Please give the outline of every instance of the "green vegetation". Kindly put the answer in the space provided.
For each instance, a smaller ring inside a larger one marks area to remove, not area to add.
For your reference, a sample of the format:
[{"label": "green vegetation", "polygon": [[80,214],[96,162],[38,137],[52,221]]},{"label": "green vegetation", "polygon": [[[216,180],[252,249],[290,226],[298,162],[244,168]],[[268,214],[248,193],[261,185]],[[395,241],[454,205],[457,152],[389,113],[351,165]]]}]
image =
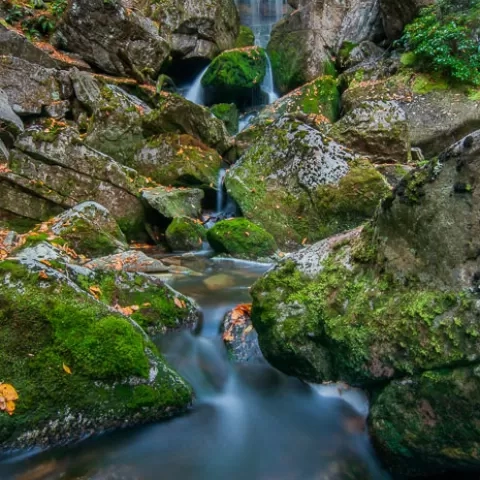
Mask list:
[{"label": "green vegetation", "polygon": [[230,135],[235,135],[238,133],[239,119],[239,113],[236,105],[232,103],[228,104],[224,103],[213,105],[210,109],[213,115],[223,121]]},{"label": "green vegetation", "polygon": [[480,53],[478,45],[478,35],[480,31],[480,0],[473,0],[458,2],[451,0],[443,0],[436,4],[422,10],[418,18],[405,28],[404,34],[400,42],[416,57],[408,56],[408,63],[416,65],[420,70],[428,72],[438,72],[455,81],[477,85],[480,85]]},{"label": "green vegetation", "polygon": [[54,30],[68,3],[68,0],[55,0],[51,1],[37,0],[33,0],[29,2],[18,0],[7,0],[7,5],[8,9],[5,19],[7,23],[20,27],[27,36],[36,39],[50,35]]},{"label": "green vegetation", "polygon": [[244,218],[236,218],[236,219],[220,221],[214,227],[207,231],[207,239],[214,250],[219,253],[226,253],[245,258],[257,258],[266,257],[273,254],[277,248],[275,241],[272,235],[257,225]]},{"label": "green vegetation", "polygon": [[[3,381],[14,385],[20,396],[15,413],[12,417],[0,411],[0,446],[8,445],[12,448],[17,437],[23,433],[37,431],[22,442],[56,441],[82,437],[92,429],[109,428],[121,419],[122,423],[147,421],[164,416],[167,408],[182,409],[188,404],[191,394],[189,388],[164,366],[153,383],[148,380],[151,361],[162,362],[154,346],[140,329],[119,314],[113,313],[102,303],[97,302],[52,276],[41,276],[12,261],[0,263],[0,369]],[[71,416],[67,431],[59,432],[49,430],[49,422],[60,420],[67,414]],[[135,387],[128,383],[132,378],[136,378]]]},{"label": "green vegetation", "polygon": [[252,46],[255,44],[255,37],[253,32],[249,27],[241,25],[240,28],[239,34],[236,40],[235,47],[236,48],[242,48]]},{"label": "green vegetation", "polygon": [[[292,261],[287,261],[255,284],[253,291],[254,303],[252,318],[267,358],[284,371],[300,374],[311,381],[342,380],[363,385],[464,361],[480,333],[478,327],[471,324],[467,329],[471,301],[467,294],[437,290],[415,284],[405,286],[385,274],[379,274],[371,265],[355,264],[353,268],[344,264],[349,246],[339,244],[332,256],[323,263],[323,270],[313,278],[303,275]],[[355,256],[363,261],[369,261],[376,256],[370,245],[370,234],[364,239],[356,241],[368,243],[353,245]]]},{"label": "green vegetation", "polygon": [[267,62],[265,51],[259,47],[249,47],[224,52],[215,58],[202,79],[202,86],[209,87],[237,89],[253,89],[260,86],[266,74]]},{"label": "green vegetation", "polygon": [[178,217],[173,219],[172,223],[168,227],[165,234],[168,245],[174,251],[191,251],[200,249],[204,240],[206,239],[206,230],[201,223],[190,218],[186,217]]}]

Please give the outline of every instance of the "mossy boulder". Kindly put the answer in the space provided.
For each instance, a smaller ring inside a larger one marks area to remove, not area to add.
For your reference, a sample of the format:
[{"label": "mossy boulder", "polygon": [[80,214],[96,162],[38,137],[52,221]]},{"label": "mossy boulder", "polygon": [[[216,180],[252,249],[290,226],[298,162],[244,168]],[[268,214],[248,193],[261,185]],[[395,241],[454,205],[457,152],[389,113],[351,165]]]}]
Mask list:
[{"label": "mossy boulder", "polygon": [[188,385],[166,365],[153,344],[140,327],[128,318],[114,311],[76,287],[67,276],[45,266],[42,274],[15,262],[1,262],[0,267],[0,363],[3,381],[14,386],[19,396],[14,414],[0,413],[0,451],[40,446],[44,447],[77,440],[104,430],[157,420],[185,410],[190,402],[192,394]]},{"label": "mossy boulder", "polygon": [[338,119],[340,111],[340,94],[337,80],[332,76],[324,75],[292,91],[261,110],[248,127],[238,134],[235,139],[237,157],[240,158],[245,151],[258,140],[262,138],[267,127],[276,121],[287,115],[295,117],[301,121],[309,122],[316,125],[316,128],[327,129],[329,125]]},{"label": "mossy boulder", "polygon": [[371,415],[371,431],[393,471],[404,474],[430,474],[449,469],[479,468],[480,433],[477,428],[463,428],[468,417],[477,418],[474,405],[478,387],[480,316],[478,293],[478,225],[471,222],[480,207],[477,191],[480,163],[480,132],[476,132],[451,147],[429,165],[408,174],[396,188],[393,195],[384,201],[373,221],[365,227],[327,239],[289,257],[254,285],[252,319],[264,355],[277,368],[310,381],[344,381],[370,389],[373,395]]},{"label": "mossy boulder", "polygon": [[168,227],[165,234],[168,246],[174,251],[192,251],[201,249],[203,243],[206,239],[206,230],[201,223],[193,219],[186,217],[178,217],[173,219],[172,223]]},{"label": "mossy boulder", "polygon": [[67,4],[61,21],[56,31],[56,41],[67,50],[78,54],[86,61],[101,71],[120,76],[133,76],[140,80],[157,77],[162,66],[170,54],[170,44],[160,35],[158,27],[152,20],[144,16],[137,8],[131,9],[121,2],[97,0],[74,0]]},{"label": "mossy boulder", "polygon": [[255,37],[254,33],[250,27],[242,25],[240,27],[238,36],[235,44],[235,48],[242,48],[247,47],[254,46],[255,42]]},{"label": "mossy boulder", "polygon": [[364,102],[354,108],[339,120],[328,132],[329,136],[356,152],[367,156],[377,163],[392,164],[390,163],[406,164],[411,161],[411,152],[410,129],[405,110],[395,101],[379,101]]},{"label": "mossy boulder", "polygon": [[127,249],[126,238],[119,226],[108,210],[101,205],[93,202],[85,202],[65,212],[49,222],[50,229],[52,234],[59,237],[79,254],[91,257],[96,257],[106,255]]},{"label": "mossy boulder", "polygon": [[271,256],[277,250],[277,246],[274,237],[267,231],[250,221],[244,218],[235,218],[237,219],[224,220],[217,223],[211,229],[207,231],[207,239],[214,251],[218,253],[226,253],[237,257],[257,259],[263,257]]},{"label": "mossy boulder", "polygon": [[225,182],[228,193],[238,204],[244,216],[256,223],[272,234],[281,247],[292,247],[306,241],[314,241],[357,226],[373,215],[379,202],[390,191],[386,181],[366,159],[360,157],[328,137],[318,129],[316,123],[308,124],[291,117],[285,117],[269,126],[235,166],[228,171]]},{"label": "mossy boulder", "polygon": [[142,0],[134,0],[134,6],[138,8],[147,16],[156,22],[159,27],[160,34],[169,40],[172,48],[172,56],[180,61],[184,59],[212,59],[222,51],[233,48],[239,32],[239,16],[234,0],[220,0],[213,2],[179,2],[175,0],[164,0],[152,2],[146,2]]},{"label": "mossy boulder", "polygon": [[478,470],[480,453],[478,440],[480,436],[478,402],[480,391],[480,371],[478,366],[471,367],[426,371],[407,380],[394,380],[376,397],[370,415],[370,433],[385,462],[391,469],[403,471],[413,476],[448,471],[455,465],[455,470]]},{"label": "mossy boulder", "polygon": [[208,146],[215,149],[222,155],[231,148],[232,142],[225,127],[224,123],[213,115],[208,108],[198,105],[187,100],[179,95],[161,91],[158,108],[143,117],[143,130],[146,137],[157,135],[161,133],[172,133],[187,134],[196,138]]},{"label": "mossy boulder", "polygon": [[[421,148],[425,156],[432,157],[439,154],[453,142],[478,129],[480,125],[480,107],[478,101],[479,93],[475,90],[451,85],[443,78],[436,74],[418,74],[404,67],[400,72],[392,76],[366,81],[360,75],[350,81],[349,88],[342,94],[342,102],[349,119],[353,115],[357,116],[358,109],[364,110],[364,106],[370,104],[369,111],[381,102],[395,102],[403,110],[409,132],[412,147]],[[402,127],[403,121],[399,123],[395,121],[394,129]],[[392,146],[392,138],[387,142]]]},{"label": "mossy boulder", "polygon": [[134,154],[133,163],[135,169],[155,181],[165,185],[171,185],[175,187],[188,186],[199,187],[203,189],[215,189],[218,175],[222,162],[222,158],[217,151],[209,147],[196,138],[188,134],[164,133],[149,138],[141,148]]},{"label": "mossy boulder", "polygon": [[99,76],[94,76],[86,72],[74,71],[71,76],[76,97],[88,114],[88,119],[85,126],[87,135],[84,140],[86,144],[110,156],[124,165],[132,166],[132,160],[135,153],[143,144],[145,139],[142,126],[142,118],[152,110],[149,106],[136,97],[130,95],[120,87]]},{"label": "mossy boulder", "polygon": [[220,104],[213,105],[210,109],[214,116],[218,118],[223,121],[226,127],[229,134],[234,135],[238,132],[239,126],[239,113],[238,109],[235,104],[231,103],[231,104],[222,103]]},{"label": "mossy boulder", "polygon": [[259,46],[231,50],[224,52],[214,59],[202,78],[202,85],[205,89],[208,97],[213,99],[217,102],[224,102],[228,103],[232,102],[240,106],[251,103],[252,96],[259,95],[262,82],[267,72],[267,59],[265,51]]},{"label": "mossy boulder", "polygon": [[186,188],[158,187],[143,190],[142,197],[150,207],[156,210],[164,217],[170,219],[178,217],[185,217],[198,218],[201,213],[201,202],[204,196],[204,192],[200,189]]}]

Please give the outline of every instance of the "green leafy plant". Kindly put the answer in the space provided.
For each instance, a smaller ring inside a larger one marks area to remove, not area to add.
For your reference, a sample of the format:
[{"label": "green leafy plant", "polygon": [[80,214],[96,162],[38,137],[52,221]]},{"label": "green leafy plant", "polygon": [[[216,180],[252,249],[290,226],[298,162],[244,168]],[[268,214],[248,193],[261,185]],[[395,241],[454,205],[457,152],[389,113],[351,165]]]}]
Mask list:
[{"label": "green leafy plant", "polygon": [[431,71],[438,72],[454,80],[465,83],[480,85],[480,46],[479,42],[480,26],[480,0],[441,0],[435,5],[423,9],[418,17],[406,27],[400,42],[406,49],[415,55],[413,64],[422,71]]}]

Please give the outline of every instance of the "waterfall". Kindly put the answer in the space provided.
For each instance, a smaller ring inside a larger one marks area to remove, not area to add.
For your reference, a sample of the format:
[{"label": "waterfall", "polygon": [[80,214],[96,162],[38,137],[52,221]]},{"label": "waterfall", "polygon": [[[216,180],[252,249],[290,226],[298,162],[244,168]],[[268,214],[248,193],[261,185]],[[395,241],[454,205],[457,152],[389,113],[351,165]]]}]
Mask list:
[{"label": "waterfall", "polygon": [[199,105],[203,105],[204,99],[204,91],[202,86],[201,81],[204,75],[208,69],[208,66],[201,71],[197,77],[194,82],[185,94],[185,98],[190,101]]},{"label": "waterfall", "polygon": [[224,201],[224,188],[223,190],[224,179],[226,174],[226,170],[222,167],[219,171],[218,175],[217,186],[217,194],[216,211],[217,215],[223,211]]},{"label": "waterfall", "polygon": [[274,102],[279,98],[275,91],[274,87],[273,74],[270,58],[267,53],[266,57],[267,59],[267,71],[264,79],[262,83],[262,90],[268,94],[268,103],[270,104]]}]

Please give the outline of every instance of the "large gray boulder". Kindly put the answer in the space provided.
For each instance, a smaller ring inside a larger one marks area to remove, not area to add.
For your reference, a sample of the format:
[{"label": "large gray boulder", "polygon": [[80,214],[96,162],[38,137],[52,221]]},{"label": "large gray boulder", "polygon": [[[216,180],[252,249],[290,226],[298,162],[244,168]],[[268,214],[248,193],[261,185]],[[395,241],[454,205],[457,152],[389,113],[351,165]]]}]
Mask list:
[{"label": "large gray boulder", "polygon": [[44,113],[44,108],[54,105],[57,101],[67,100],[71,98],[73,92],[71,82],[67,72],[41,66],[22,59],[7,55],[0,55],[0,87],[5,93],[8,98],[9,103],[15,113],[21,116],[38,115]]},{"label": "large gray boulder", "polygon": [[126,76],[131,76],[141,80],[145,78],[156,78],[170,51],[170,47],[167,42],[158,32],[158,26],[150,19],[144,16],[136,10],[128,9],[128,2],[119,0],[112,1],[94,0],[73,0],[68,5],[55,35],[56,43],[66,49],[79,54],[84,60],[107,73]]},{"label": "large gray boulder", "polygon": [[383,32],[381,21],[379,2],[375,0],[351,0],[340,4],[335,0],[324,0],[320,1],[304,1],[300,3],[299,7],[274,26],[267,49],[271,58],[275,81],[277,88],[284,93],[325,73],[332,73],[335,67],[333,58],[339,51],[344,43],[357,44],[366,40],[376,40],[382,38]]},{"label": "large gray boulder", "polygon": [[439,472],[445,469],[480,468],[476,446],[480,441],[479,428],[463,428],[477,417],[474,400],[480,387],[478,370],[480,365],[479,234],[478,218],[480,206],[478,183],[480,176],[480,130],[456,143],[430,164],[407,175],[383,204],[372,223],[337,237],[331,237],[290,256],[254,285],[252,318],[264,356],[278,368],[311,381],[346,381],[372,390],[371,433],[384,453],[386,461],[396,472],[422,474]]},{"label": "large gray boulder", "polygon": [[204,193],[201,189],[185,188],[156,187],[142,190],[142,198],[146,201],[149,206],[159,212],[164,218],[173,219],[179,217],[185,217],[198,218],[201,213],[201,201],[204,197]]},{"label": "large gray boulder", "polygon": [[[0,172],[2,199],[2,208],[13,213],[37,220],[42,220],[64,209],[70,208],[82,202],[92,200],[104,205],[129,233],[139,228],[143,218],[143,206],[137,197],[139,176],[132,170],[116,162],[111,158],[83,144],[76,129],[67,125],[48,127],[41,125],[30,128],[18,137],[15,149],[10,151],[7,168]],[[141,185],[146,181],[140,180]]]},{"label": "large gray boulder", "polygon": [[193,58],[205,58],[212,59],[223,50],[233,48],[239,31],[239,18],[234,0],[221,0],[214,2],[199,2],[195,0],[185,0],[181,2],[174,0],[164,0],[160,3],[153,2],[146,0],[133,0],[133,5],[138,8],[146,15],[160,24],[160,34],[170,42],[173,55],[184,59]]},{"label": "large gray boulder", "polygon": [[251,147],[226,175],[225,182],[228,193],[238,204],[244,216],[256,223],[272,234],[281,247],[297,245],[308,240],[313,241],[356,226],[373,215],[378,203],[389,190],[387,183],[367,159],[361,157],[325,135],[316,124],[308,124],[291,117],[287,116],[276,121],[262,132],[262,136],[255,141]]}]

